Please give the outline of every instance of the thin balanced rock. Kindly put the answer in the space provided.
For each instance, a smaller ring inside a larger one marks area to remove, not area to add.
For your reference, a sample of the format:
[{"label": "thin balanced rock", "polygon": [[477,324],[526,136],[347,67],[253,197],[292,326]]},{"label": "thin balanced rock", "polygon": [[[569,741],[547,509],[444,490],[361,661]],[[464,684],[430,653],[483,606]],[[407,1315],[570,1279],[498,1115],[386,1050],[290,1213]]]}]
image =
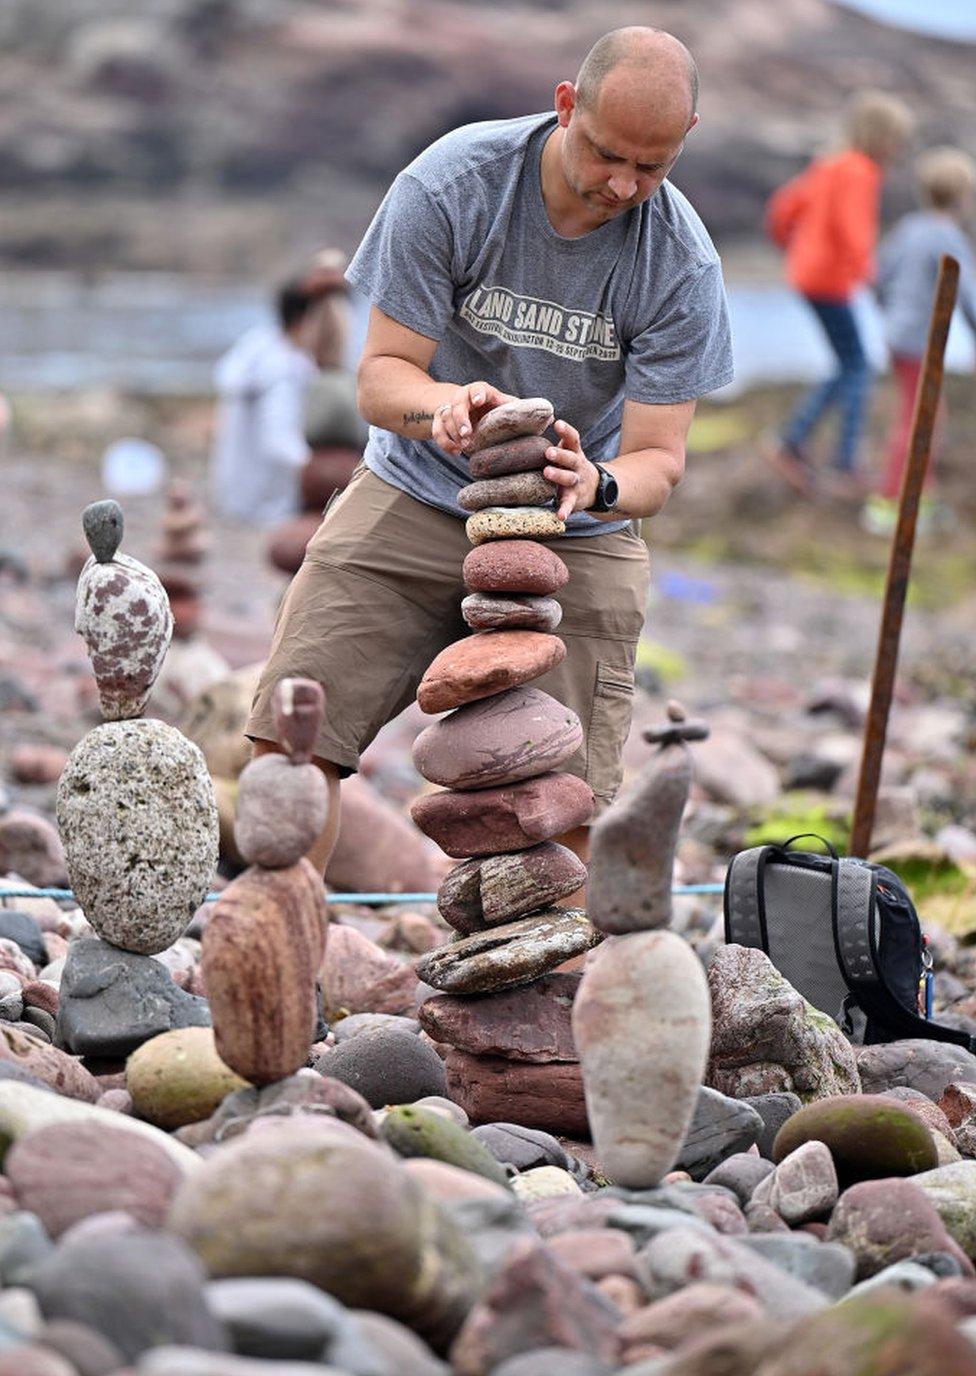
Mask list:
[{"label": "thin balanced rock", "polygon": [[490,446],[470,455],[469,466],[472,477],[478,481],[486,481],[509,475],[541,471],[548,463],[547,457],[550,441],[543,435],[536,434],[519,437]]},{"label": "thin balanced rock", "polygon": [[636,932],[608,943],[585,973],[573,1008],[572,1027],[582,1069],[588,1116],[597,1155],[604,1171],[617,1185],[639,1189],[656,1185],[675,1163],[691,1121],[708,1058],[710,1031],[710,999],[704,971],[693,949],[672,932]]},{"label": "thin balanced rock", "polygon": [[286,753],[260,756],[244,768],[239,781],[234,836],[238,851],[246,862],[266,868],[280,868],[293,865],[307,852],[324,827],[328,816],[328,789],[322,772],[309,760],[324,712],[324,694],[320,685],[308,679],[285,679],[275,686],[273,701],[278,737]]},{"label": "thin balanced rock", "polygon": [[414,765],[426,780],[451,788],[472,789],[508,784],[558,769],[582,746],[583,732],[578,715],[545,692],[528,686],[521,686],[465,705],[420,732],[411,751]]},{"label": "thin balanced rock", "polygon": [[307,859],[301,859],[293,866],[270,870],[251,867],[230,884],[215,903],[203,936],[202,972],[212,1014],[217,1052],[226,1065],[254,1085],[268,1084],[292,1074],[306,1063],[317,1021],[315,980],[323,959],[328,916],[322,879]]},{"label": "thin balanced rock", "polygon": [[437,898],[438,908],[443,918],[457,931],[467,934],[520,917],[555,903],[583,886],[587,872],[584,863],[567,847],[548,841],[526,850],[470,859],[455,867],[442,882]]},{"label": "thin balanced rock", "polygon": [[592,922],[603,931],[614,934],[669,926],[674,856],[692,776],[692,760],[686,741],[705,739],[709,730],[703,722],[686,721],[684,711],[677,702],[668,704],[668,723],[643,735],[660,748],[626,792],[592,825],[589,870],[588,909]]},{"label": "thin balanced rock", "polygon": [[517,472],[500,477],[475,482],[461,489],[458,494],[458,503],[465,510],[474,512],[493,507],[543,507],[551,505],[558,492],[558,487],[538,471]]},{"label": "thin balanced rock", "polygon": [[557,637],[533,631],[505,631],[471,636],[447,646],[432,662],[423,676],[417,691],[417,700],[424,713],[438,713],[528,682],[544,674],[561,663],[566,655],[565,644]]},{"label": "thin balanced rock", "polygon": [[568,567],[555,552],[545,546],[529,540],[507,540],[488,542],[471,550],[463,560],[462,575],[465,586],[470,592],[529,594],[548,596],[565,586],[569,577]]},{"label": "thin balanced rock", "polygon": [[562,620],[562,608],[554,598],[526,595],[507,596],[484,593],[470,593],[461,603],[462,616],[469,627],[476,631],[507,629],[521,629],[554,632]]},{"label": "thin balanced rock", "polygon": [[75,629],[85,640],[97,683],[102,714],[110,721],[139,717],[161,668],[172,637],[173,620],[167,595],[159,579],[147,566],[117,551],[123,529],[123,517],[117,502],[94,503],[83,515],[83,526],[93,552],[82,569],[78,582],[75,613]]},{"label": "thin balanced rock", "polygon": [[470,455],[508,441],[526,436],[538,436],[553,422],[554,412],[551,402],[544,398],[523,398],[510,401],[492,409],[477,424],[465,450]]},{"label": "thin balanced rock", "polygon": [[595,945],[600,939],[582,910],[555,907],[513,923],[502,925],[435,949],[417,963],[417,977],[435,989],[452,994],[480,993],[509,988],[528,983]]},{"label": "thin balanced rock", "polygon": [[499,506],[485,508],[474,513],[466,521],[466,536],[474,546],[491,541],[509,539],[529,538],[539,540],[556,537],[565,533],[565,523],[551,510],[537,506],[506,507]]},{"label": "thin balanced rock", "polygon": [[585,823],[592,814],[594,803],[592,789],[583,780],[567,773],[552,773],[504,787],[477,790],[436,793],[419,798],[411,805],[411,816],[418,827],[450,855],[458,859],[523,849],[561,834]]}]

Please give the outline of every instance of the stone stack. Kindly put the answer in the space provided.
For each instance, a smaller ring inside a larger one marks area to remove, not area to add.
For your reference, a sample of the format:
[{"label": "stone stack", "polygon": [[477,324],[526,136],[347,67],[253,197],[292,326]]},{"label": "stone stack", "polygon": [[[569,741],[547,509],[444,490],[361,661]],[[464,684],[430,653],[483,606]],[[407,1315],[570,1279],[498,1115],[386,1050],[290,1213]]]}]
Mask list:
[{"label": "stone stack", "polygon": [[178,640],[191,639],[199,629],[202,605],[200,575],[200,566],[206,556],[209,543],[203,525],[203,510],[193,499],[188,484],[175,480],[167,492],[167,507],[162,520],[162,537],[156,551],[160,581],[168,596],[174,620],[174,637]]},{"label": "stone stack", "polygon": [[304,856],[327,822],[328,794],[324,776],[311,760],[325,705],[322,687],[308,679],[285,679],[277,684],[273,698],[278,738],[287,753],[259,756],[240,774],[235,831],[237,850],[251,866],[222,892],[208,921],[203,938],[202,972],[212,1013],[217,1050],[224,1063],[254,1085],[270,1084],[292,1074],[306,1064],[318,1021],[315,981],[324,956],[328,916],[322,878]]},{"label": "stone stack", "polygon": [[[540,541],[566,530],[552,507],[557,488],[541,475],[549,442],[542,433],[554,417],[548,401],[531,399],[499,406],[480,421],[470,443],[470,468],[475,481],[459,493],[473,549],[464,560],[462,613],[474,634],[447,647],[430,665],[419,686],[418,701],[424,712],[449,714],[419,734],[412,754],[419,773],[445,790],[419,798],[410,811],[418,827],[461,863],[445,878],[438,895],[439,911],[459,936],[418,963],[418,976],[443,993],[425,1002],[420,1021],[437,1041],[448,1046],[446,1068],[450,1092],[476,1122],[511,1117],[524,1124],[571,1130],[546,1091],[553,1078],[552,1063],[563,1060],[573,1081],[574,1125],[580,1126],[582,1095],[567,1026],[576,976],[547,977],[559,964],[588,950],[598,939],[583,910],[558,905],[585,882],[585,865],[553,838],[589,820],[594,800],[588,784],[560,768],[582,745],[583,731],[577,715],[531,683],[565,659],[565,645],[554,633],[562,614],[554,595],[569,579],[565,563]],[[552,1023],[553,1035],[536,1043],[517,1030],[534,1026],[540,1017]]]},{"label": "stone stack", "polygon": [[[148,1037],[172,1027],[209,1023],[206,1000],[184,994],[151,956],[172,946],[183,934],[206,893],[217,862],[217,813],[213,789],[202,753],[174,727],[140,717],[172,636],[172,618],[165,590],[150,568],[118,552],[123,532],[123,514],[116,502],[104,501],[86,508],[82,522],[92,553],[79,576],[75,628],[86,639],[106,722],[89,732],[71,752],[58,787],[57,814],[71,887],[95,935],[71,943],[62,980],[58,1036],[70,1050],[94,1056],[121,1056]],[[138,995],[136,1012],[113,989],[116,984]]]},{"label": "stone stack", "polygon": [[670,922],[673,857],[693,770],[686,741],[707,736],[705,724],[686,721],[682,707],[669,703],[667,724],[644,737],[660,747],[629,791],[592,827],[589,908],[595,927],[617,938],[606,945],[584,975],[573,1007],[572,1028],[581,1064],[591,1134],[603,1172],[618,1185],[639,1190],[657,1185],[675,1164],[692,1121],[708,1059],[711,1028],[709,992],[703,968],[693,949],[674,933],[660,929]]}]

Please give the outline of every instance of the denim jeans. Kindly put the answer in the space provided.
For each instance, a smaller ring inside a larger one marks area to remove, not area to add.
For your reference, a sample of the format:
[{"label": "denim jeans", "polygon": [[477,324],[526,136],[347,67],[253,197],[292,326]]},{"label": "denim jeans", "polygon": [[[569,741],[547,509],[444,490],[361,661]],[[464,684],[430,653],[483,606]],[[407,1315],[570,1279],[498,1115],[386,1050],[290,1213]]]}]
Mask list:
[{"label": "denim jeans", "polygon": [[783,432],[783,442],[792,447],[801,447],[810,433],[828,410],[836,406],[840,414],[840,424],[834,466],[842,472],[853,473],[857,466],[857,452],[863,426],[871,378],[870,370],[853,311],[849,302],[809,297],[804,298],[816,315],[837,358],[838,368],[834,375],[815,387],[802,399]]}]

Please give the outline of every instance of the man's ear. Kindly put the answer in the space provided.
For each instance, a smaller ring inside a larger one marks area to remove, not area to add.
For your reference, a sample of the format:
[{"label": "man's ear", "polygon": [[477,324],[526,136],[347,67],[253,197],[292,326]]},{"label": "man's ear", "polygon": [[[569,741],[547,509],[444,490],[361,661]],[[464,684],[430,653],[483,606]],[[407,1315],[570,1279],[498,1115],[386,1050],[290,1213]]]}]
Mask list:
[{"label": "man's ear", "polygon": [[690,132],[700,121],[700,116],[696,111],[692,117],[686,132]]},{"label": "man's ear", "polygon": [[561,127],[567,127],[577,102],[576,90],[572,82],[564,81],[557,86],[555,93],[554,107]]}]

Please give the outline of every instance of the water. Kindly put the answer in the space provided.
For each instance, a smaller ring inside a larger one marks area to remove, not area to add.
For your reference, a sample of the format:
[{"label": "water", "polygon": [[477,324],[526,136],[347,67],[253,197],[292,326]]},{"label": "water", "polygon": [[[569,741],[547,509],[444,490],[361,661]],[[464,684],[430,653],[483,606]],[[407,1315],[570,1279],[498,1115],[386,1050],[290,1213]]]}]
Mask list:
[{"label": "water", "polygon": [[[0,389],[12,391],[80,390],[101,387],[162,394],[205,394],[210,390],[213,363],[246,328],[267,318],[267,306],[261,288],[157,274],[114,274],[89,280],[61,273],[20,274],[0,283]],[[733,326],[737,380],[726,392],[732,395],[759,382],[809,381],[828,374],[832,359],[817,326],[802,302],[783,286],[733,285],[729,289]],[[973,369],[974,344],[966,327],[956,320],[950,335],[947,366],[957,372]],[[872,301],[867,296],[857,302],[872,358],[880,368],[885,362],[880,320]],[[350,364],[357,358],[365,330],[366,304],[358,301],[350,343]]]}]

